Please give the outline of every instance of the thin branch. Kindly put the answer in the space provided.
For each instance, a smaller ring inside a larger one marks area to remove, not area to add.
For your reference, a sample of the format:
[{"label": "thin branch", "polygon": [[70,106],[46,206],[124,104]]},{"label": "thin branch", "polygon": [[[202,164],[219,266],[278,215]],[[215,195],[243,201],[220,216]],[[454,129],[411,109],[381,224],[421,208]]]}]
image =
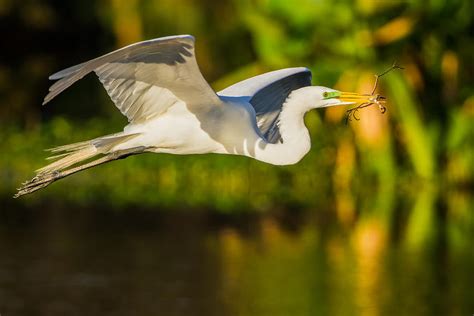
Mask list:
[{"label": "thin branch", "polygon": [[356,115],[360,109],[376,104],[378,105],[381,113],[384,114],[386,111],[386,107],[382,104],[385,103],[386,98],[380,95],[374,95],[379,83],[379,78],[385,75],[391,71],[395,69],[405,69],[400,66],[394,61],[391,67],[387,69],[383,72],[381,74],[375,75],[376,79],[375,80],[374,86],[370,95],[367,95],[374,97],[370,99],[370,102],[366,102],[359,105],[346,111],[347,113],[346,120],[346,124],[354,118],[355,120],[359,120],[359,117]]},{"label": "thin branch", "polygon": [[374,85],[374,86],[370,95],[374,95],[375,92],[377,88],[378,84],[379,78],[385,75],[391,71],[395,69],[404,69],[404,68],[398,65],[396,61],[394,61],[391,67],[386,70],[380,74],[376,75],[375,74],[376,79]]}]

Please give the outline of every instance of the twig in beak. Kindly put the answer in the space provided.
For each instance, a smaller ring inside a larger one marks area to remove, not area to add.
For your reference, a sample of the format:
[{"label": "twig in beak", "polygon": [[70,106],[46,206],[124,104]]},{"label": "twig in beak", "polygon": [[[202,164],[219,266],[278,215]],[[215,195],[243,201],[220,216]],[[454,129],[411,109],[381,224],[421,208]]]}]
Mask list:
[{"label": "twig in beak", "polygon": [[378,82],[379,78],[385,75],[391,71],[395,69],[399,69],[403,70],[404,68],[398,65],[396,61],[394,61],[391,67],[386,70],[380,74],[376,75],[375,74],[376,79],[374,85],[374,86],[370,95],[374,95],[375,92],[377,88],[378,84]]},{"label": "twig in beak", "polygon": [[379,78],[385,75],[391,71],[395,69],[405,69],[400,66],[394,61],[391,67],[386,70],[380,74],[374,76],[376,77],[375,81],[374,86],[370,95],[367,95],[372,97],[369,102],[366,102],[359,105],[346,111],[347,114],[346,119],[346,125],[353,118],[357,120],[361,119],[355,115],[361,109],[372,105],[377,104],[381,113],[384,114],[387,110],[384,104],[386,99],[386,98],[378,94],[374,95],[375,92],[378,86]]}]

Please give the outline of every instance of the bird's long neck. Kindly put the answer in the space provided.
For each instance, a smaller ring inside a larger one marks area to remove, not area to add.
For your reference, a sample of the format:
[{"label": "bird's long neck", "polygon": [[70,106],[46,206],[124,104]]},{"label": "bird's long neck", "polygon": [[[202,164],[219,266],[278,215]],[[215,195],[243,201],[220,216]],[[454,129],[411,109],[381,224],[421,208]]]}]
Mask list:
[{"label": "bird's long neck", "polygon": [[301,160],[307,153],[310,149],[311,143],[309,133],[304,123],[304,115],[308,109],[305,105],[303,100],[296,95],[291,94],[288,98],[282,108],[279,119],[279,128],[282,141],[274,144],[269,143],[262,139],[256,147],[255,156],[257,160],[276,165],[287,165],[294,164]]}]

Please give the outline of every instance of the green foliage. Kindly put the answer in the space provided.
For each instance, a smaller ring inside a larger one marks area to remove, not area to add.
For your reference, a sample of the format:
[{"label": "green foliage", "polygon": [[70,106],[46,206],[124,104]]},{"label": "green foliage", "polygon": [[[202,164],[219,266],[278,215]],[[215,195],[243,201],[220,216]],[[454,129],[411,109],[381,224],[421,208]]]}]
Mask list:
[{"label": "green foliage", "polygon": [[[409,187],[414,182],[431,181],[465,187],[473,184],[473,142],[474,92],[470,62],[474,48],[468,31],[473,28],[471,1],[432,1],[421,6],[419,1],[285,1],[281,0],[200,2],[192,1],[122,1],[98,2],[86,7],[77,1],[59,3],[51,1],[33,2],[11,2],[1,7],[0,14],[29,35],[44,39],[41,45],[16,47],[19,52],[0,62],[0,89],[4,105],[1,110],[2,133],[0,142],[1,194],[6,199],[14,193],[14,188],[31,175],[33,170],[42,166],[46,154],[41,149],[95,137],[121,129],[124,123],[96,81],[91,80],[76,85],[41,112],[38,105],[45,92],[47,75],[53,71],[134,41],[173,34],[188,33],[197,36],[197,56],[204,74],[217,90],[253,75],[282,67],[307,66],[313,70],[313,83],[345,90],[370,91],[374,76],[396,60],[407,69],[382,77],[380,93],[388,97],[388,112],[384,115],[368,111],[360,111],[361,120],[344,126],[342,110],[311,113],[306,118],[313,138],[313,150],[297,166],[275,167],[240,157],[145,155],[131,158],[76,175],[24,199],[22,203],[40,203],[45,200],[125,206],[137,204],[163,208],[209,208],[223,212],[243,211],[270,211],[277,207],[316,208],[344,192],[352,196],[364,195],[364,188],[375,183],[389,202],[397,188]],[[62,29],[65,24],[70,28],[65,37]],[[49,34],[57,34],[51,41]]]}]

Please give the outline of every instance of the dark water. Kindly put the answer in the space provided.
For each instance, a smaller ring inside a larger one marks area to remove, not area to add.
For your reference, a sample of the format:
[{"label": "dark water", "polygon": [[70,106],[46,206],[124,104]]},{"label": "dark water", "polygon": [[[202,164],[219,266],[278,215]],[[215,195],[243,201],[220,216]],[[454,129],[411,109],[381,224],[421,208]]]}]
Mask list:
[{"label": "dark water", "polygon": [[6,208],[0,211],[0,312],[1,316],[20,315],[471,315],[474,311],[474,258],[472,246],[472,225],[457,235],[441,216],[441,223],[427,240],[408,239],[406,231],[380,217],[361,217],[349,225],[341,225],[331,212],[280,212],[276,215],[231,217],[208,215],[203,212],[172,212],[162,213],[141,210],[113,211],[102,209],[50,208],[18,209]]}]

